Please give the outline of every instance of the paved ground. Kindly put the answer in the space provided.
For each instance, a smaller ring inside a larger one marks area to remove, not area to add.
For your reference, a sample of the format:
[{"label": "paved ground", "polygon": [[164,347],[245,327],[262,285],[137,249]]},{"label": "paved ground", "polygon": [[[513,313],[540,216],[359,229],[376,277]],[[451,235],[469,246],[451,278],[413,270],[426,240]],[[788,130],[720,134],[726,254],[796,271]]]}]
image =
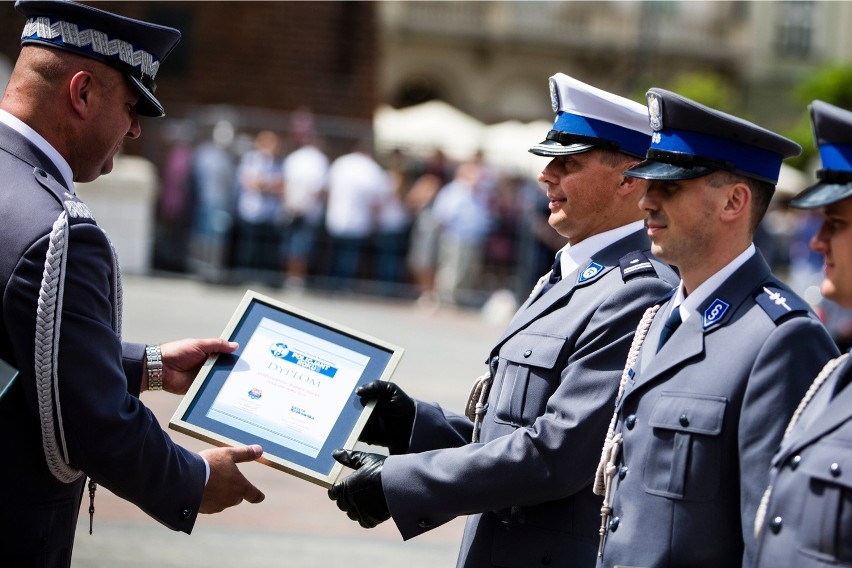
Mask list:
[{"label": "paved ground", "polygon": [[[201,516],[191,536],[167,530],[136,508],[100,488],[97,495],[94,534],[88,535],[88,515],[81,514],[72,567],[77,568],[108,568],[167,567],[196,568],[315,567],[378,568],[403,566],[410,568],[453,566],[463,526],[461,518],[408,542],[403,543],[391,520],[372,530],[362,529],[338,510],[320,487],[260,464],[249,464],[242,469],[266,494],[266,500],[258,505],[244,504],[213,516]],[[398,344],[407,350],[393,379],[415,396],[461,410],[473,379],[481,373],[490,346],[499,336],[505,324],[486,321],[475,313],[443,309],[430,316],[405,303],[255,288],[262,292],[307,311]],[[133,277],[125,279],[124,338],[131,341],[158,342],[190,336],[217,336],[222,332],[246,287],[209,286],[187,280]],[[177,397],[163,393],[144,393],[143,399],[166,424],[180,401]],[[198,450],[208,445],[173,431],[173,437],[183,445]]]}]

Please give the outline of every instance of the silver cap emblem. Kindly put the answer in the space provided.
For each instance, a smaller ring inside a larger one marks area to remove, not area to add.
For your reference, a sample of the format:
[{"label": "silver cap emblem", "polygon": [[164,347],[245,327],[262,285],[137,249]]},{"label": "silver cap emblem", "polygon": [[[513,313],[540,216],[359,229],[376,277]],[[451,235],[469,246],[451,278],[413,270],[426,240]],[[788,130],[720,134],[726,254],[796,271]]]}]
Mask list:
[{"label": "silver cap emblem", "polygon": [[559,97],[556,82],[553,78],[549,78],[549,86],[551,102],[552,108],[554,113],[558,113],[560,106]]},{"label": "silver cap emblem", "polygon": [[662,100],[656,93],[648,93],[647,98],[648,105],[650,126],[655,131],[659,131],[663,129],[662,106]]}]

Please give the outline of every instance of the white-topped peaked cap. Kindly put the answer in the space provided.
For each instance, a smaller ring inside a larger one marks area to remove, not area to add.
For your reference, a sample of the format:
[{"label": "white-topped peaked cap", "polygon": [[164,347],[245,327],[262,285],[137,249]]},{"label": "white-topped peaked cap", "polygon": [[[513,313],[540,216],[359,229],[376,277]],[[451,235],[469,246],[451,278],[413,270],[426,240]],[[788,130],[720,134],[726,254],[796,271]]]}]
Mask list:
[{"label": "white-topped peaked cap", "polygon": [[561,73],[549,78],[551,101],[556,117],[553,127],[544,141],[531,147],[528,151],[534,154],[548,157],[575,154],[598,148],[617,150],[643,159],[651,143],[651,129],[649,124],[647,107],[639,103],[594,87]]}]

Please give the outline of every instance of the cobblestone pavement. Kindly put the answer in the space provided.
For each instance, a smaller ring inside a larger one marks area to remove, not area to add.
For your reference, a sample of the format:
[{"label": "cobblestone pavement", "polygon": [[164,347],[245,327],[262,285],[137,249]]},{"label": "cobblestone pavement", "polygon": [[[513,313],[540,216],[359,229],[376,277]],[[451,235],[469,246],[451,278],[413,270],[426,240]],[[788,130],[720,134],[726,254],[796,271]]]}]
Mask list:
[{"label": "cobblestone pavement", "polygon": [[[361,528],[337,509],[321,487],[258,463],[241,466],[246,475],[267,494],[264,502],[257,505],[244,504],[216,515],[202,515],[190,536],[164,528],[134,506],[98,488],[93,535],[89,535],[86,505],[81,513],[72,566],[76,568],[102,568],[173,567],[192,568],[321,567],[334,566],[379,568],[404,566],[410,568],[454,566],[464,522],[460,518],[408,542],[403,542],[391,520],[370,531]],[[461,411],[473,379],[481,374],[489,348],[499,336],[505,324],[487,321],[474,312],[443,308],[434,313],[419,312],[411,303],[325,294],[300,293],[255,287],[257,291],[322,317],[400,345],[407,350],[393,379],[413,395]],[[219,336],[243,295],[245,287],[212,286],[184,279],[129,277],[124,282],[124,339],[152,343],[187,337]],[[166,393],[145,393],[142,398],[165,426],[181,399]],[[196,451],[210,446],[172,430],[173,439]]]}]

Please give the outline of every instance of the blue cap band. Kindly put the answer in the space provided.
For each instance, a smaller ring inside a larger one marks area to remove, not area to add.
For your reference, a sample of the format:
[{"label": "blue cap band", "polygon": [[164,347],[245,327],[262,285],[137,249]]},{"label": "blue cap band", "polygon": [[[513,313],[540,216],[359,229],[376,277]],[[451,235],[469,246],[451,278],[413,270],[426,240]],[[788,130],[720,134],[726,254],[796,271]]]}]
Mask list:
[{"label": "blue cap band", "polygon": [[617,143],[621,151],[643,157],[650,144],[650,136],[647,134],[599,120],[560,111],[552,129],[562,132],[606,140]]},{"label": "blue cap band", "polygon": [[661,131],[654,133],[651,148],[668,151],[685,153],[732,163],[737,171],[776,183],[778,178],[783,157],[779,154],[749,145],[730,140],[723,140],[715,136],[690,131],[667,128]]},{"label": "blue cap band", "polygon": [[824,169],[835,170],[843,170],[847,171],[852,170],[852,144],[825,144],[818,147],[822,163]]}]

